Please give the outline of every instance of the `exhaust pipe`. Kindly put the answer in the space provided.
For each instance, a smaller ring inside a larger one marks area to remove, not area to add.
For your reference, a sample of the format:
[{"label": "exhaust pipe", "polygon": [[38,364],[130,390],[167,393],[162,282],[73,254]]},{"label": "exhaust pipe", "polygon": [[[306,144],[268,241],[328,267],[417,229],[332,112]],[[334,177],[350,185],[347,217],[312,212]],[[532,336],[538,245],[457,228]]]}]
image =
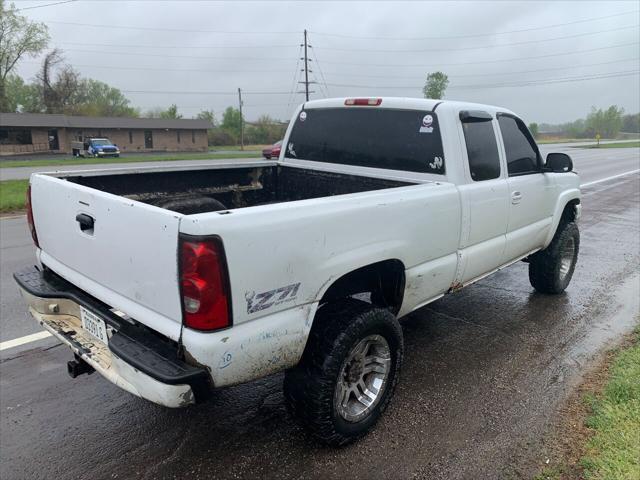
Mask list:
[{"label": "exhaust pipe", "polygon": [[68,373],[71,378],[75,378],[85,373],[89,375],[96,371],[96,370],[78,356],[75,356],[75,360],[67,362],[67,369]]}]

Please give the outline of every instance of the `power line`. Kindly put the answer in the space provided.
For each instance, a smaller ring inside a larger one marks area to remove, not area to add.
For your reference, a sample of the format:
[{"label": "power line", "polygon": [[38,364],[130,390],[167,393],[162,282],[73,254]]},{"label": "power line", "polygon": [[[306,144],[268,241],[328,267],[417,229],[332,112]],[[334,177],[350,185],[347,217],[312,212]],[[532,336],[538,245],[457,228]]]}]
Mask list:
[{"label": "power line", "polygon": [[164,45],[151,45],[129,44],[90,43],[82,42],[57,42],[63,45],[73,45],[90,46],[105,47],[128,48],[139,48],[162,49],[241,49],[246,48],[250,49],[263,48],[295,48],[298,46],[294,44],[287,44],[271,45],[267,44],[251,45],[213,45],[209,46],[177,45],[170,46]]},{"label": "power line", "polygon": [[640,75],[640,70],[633,70],[631,71],[613,72],[605,74],[576,77],[570,77],[554,79],[546,79],[528,82],[522,82],[520,83],[514,82],[502,84],[486,85],[463,85],[450,87],[448,88],[461,89],[496,88],[513,87],[533,86],[553,84],[564,83],[570,83],[593,80]]},{"label": "power line", "polygon": [[[81,68],[94,68],[110,70],[141,71],[163,72],[206,73],[278,73],[291,72],[287,69],[226,70],[208,69],[162,68],[110,65],[81,64],[72,62],[70,66]],[[589,67],[607,65],[635,61],[640,61],[640,57],[571,66],[554,67],[549,68],[500,72],[466,74],[458,75],[448,75],[449,78],[461,78],[511,75],[542,72],[558,70],[572,70]],[[331,76],[336,75],[343,77],[376,78],[383,78],[387,79],[400,78],[406,78],[407,74],[397,75],[380,75],[356,74],[328,71],[327,75]],[[318,66],[318,69],[321,75],[322,83],[326,83],[326,79],[317,59],[317,56],[313,50],[312,46],[313,58]],[[40,65],[40,62],[27,60],[21,63],[29,64]],[[297,75],[300,61],[299,58],[295,68],[294,75]]]},{"label": "power line", "polygon": [[639,45],[640,41],[632,42],[608,46],[567,52],[557,53],[526,57],[520,57],[496,60],[449,63],[427,64],[422,63],[418,64],[409,64],[387,63],[382,64],[366,63],[341,62],[329,61],[324,61],[325,64],[341,65],[346,65],[362,67],[372,66],[379,67],[418,67],[422,68],[429,67],[456,66],[462,66],[478,64],[498,63],[537,59],[568,55],[598,51],[633,45]]},{"label": "power line", "polygon": [[[155,91],[147,90],[122,90],[120,92],[132,94],[174,94],[197,95],[230,95],[235,96],[239,93],[237,91],[175,91],[153,90]],[[287,95],[291,92],[271,91],[243,91],[244,94],[253,95]]]},{"label": "power line", "polygon": [[290,90],[290,94],[288,98],[287,105],[287,109],[289,109],[294,97],[294,94],[300,70],[299,70],[301,58],[302,51],[302,47],[300,44],[297,56],[297,60],[294,72],[292,84]]},{"label": "power line", "polygon": [[232,31],[201,29],[181,29],[162,27],[127,26],[123,25],[108,24],[97,24],[73,22],[69,22],[50,20],[42,20],[48,24],[55,24],[93,28],[124,29],[129,30],[152,31],[190,33],[202,33],[225,34],[236,34],[243,35],[256,34],[260,35],[267,34],[294,34],[299,35],[299,31]]},{"label": "power line", "polygon": [[[573,70],[587,67],[607,65],[632,61],[640,62],[640,57],[626,59],[595,63],[571,66],[567,66],[528,70],[511,71],[503,72],[482,73],[455,75],[446,75],[450,78],[464,78],[475,77],[498,76],[512,75],[521,74],[542,72],[558,70]],[[407,74],[399,75],[377,75],[355,74],[346,74],[328,71],[328,75],[339,75],[347,77],[376,78],[406,78]]]},{"label": "power line", "polygon": [[308,76],[309,72],[308,63],[308,46],[307,35],[307,31],[305,28],[304,33],[304,64],[305,82],[304,80],[305,88],[305,95],[306,101],[309,101],[309,81]]},{"label": "power line", "polygon": [[[205,110],[209,109],[216,110],[224,109],[229,106],[231,102],[218,105],[185,105],[175,104],[180,109],[200,109]],[[279,103],[268,103],[248,104],[243,101],[243,109],[249,108],[268,107],[280,107],[284,108],[285,104],[281,102]],[[156,108],[161,107],[161,103],[151,104],[140,104],[135,102],[131,102],[133,107],[144,109],[152,109]]]},{"label": "power line", "polygon": [[313,56],[314,54],[315,63],[319,71],[322,81],[323,81],[326,94],[327,97],[330,97],[329,91],[328,89],[326,80],[322,69],[318,60],[317,54],[314,47],[310,47],[312,48]]},{"label": "power line", "polygon": [[[172,71],[170,72],[201,73],[273,73],[288,72],[291,70],[285,69],[266,69],[244,70],[228,70],[206,69],[163,68],[143,67],[130,67],[115,65],[107,65],[103,64],[99,65],[87,64],[83,64],[71,62],[71,67],[94,68],[113,70],[153,71],[162,72]],[[40,65],[40,62],[34,61],[24,61],[23,63]]]},{"label": "power line", "polygon": [[169,58],[181,58],[204,59],[213,59],[236,60],[267,61],[289,61],[289,59],[272,57],[228,57],[206,56],[180,55],[155,54],[136,52],[113,52],[93,50],[75,49],[67,49],[64,51],[80,52],[104,55],[115,55],[138,56],[150,57]]},{"label": "power line", "polygon": [[[628,71],[611,72],[599,74],[593,74],[577,76],[546,79],[519,81],[508,82],[499,84],[452,85],[447,88],[453,89],[472,89],[491,88],[515,86],[521,86],[540,85],[556,83],[563,83],[571,81],[578,81],[636,75],[640,73],[640,70],[626,70]],[[382,89],[411,89],[413,90],[422,88],[422,86],[413,85],[409,86],[370,85],[330,83],[328,85],[339,87],[359,88]]]},{"label": "power line", "polygon": [[336,47],[316,47],[317,49],[337,51],[352,52],[392,53],[412,53],[435,52],[460,51],[477,50],[492,48],[509,47],[528,44],[533,44],[588,36],[617,31],[633,29],[637,29],[640,27],[639,23],[634,25],[620,27],[612,29],[555,37],[536,40],[530,40],[517,42],[497,44],[468,47],[439,48],[417,49],[408,49],[404,48],[400,50],[380,49],[360,49]]},{"label": "power line", "polygon": [[77,0],[62,0],[64,1],[59,1],[57,2],[39,5],[27,7],[16,9],[16,11],[21,11],[35,9],[47,7],[52,6],[61,5],[63,4],[75,2]]},{"label": "power line", "polygon": [[410,37],[391,37],[369,36],[362,36],[334,33],[311,31],[309,32],[316,35],[329,36],[345,38],[362,39],[385,40],[424,40],[447,39],[473,38],[498,35],[501,35],[541,30],[595,21],[634,14],[638,14],[640,10],[632,10],[604,16],[592,17],[575,21],[542,26],[532,27],[507,31],[497,32],[490,32],[464,35],[444,36]]}]

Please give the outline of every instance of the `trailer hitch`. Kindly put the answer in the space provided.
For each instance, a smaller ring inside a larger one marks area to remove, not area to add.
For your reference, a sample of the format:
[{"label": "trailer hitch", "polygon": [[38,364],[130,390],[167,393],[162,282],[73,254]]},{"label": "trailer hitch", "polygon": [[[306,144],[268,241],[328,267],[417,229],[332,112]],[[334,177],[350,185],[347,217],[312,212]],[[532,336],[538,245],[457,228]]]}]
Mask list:
[{"label": "trailer hitch", "polygon": [[67,371],[71,378],[75,378],[85,373],[89,375],[95,372],[95,369],[87,363],[81,358],[75,354],[75,360],[69,361],[67,364]]}]

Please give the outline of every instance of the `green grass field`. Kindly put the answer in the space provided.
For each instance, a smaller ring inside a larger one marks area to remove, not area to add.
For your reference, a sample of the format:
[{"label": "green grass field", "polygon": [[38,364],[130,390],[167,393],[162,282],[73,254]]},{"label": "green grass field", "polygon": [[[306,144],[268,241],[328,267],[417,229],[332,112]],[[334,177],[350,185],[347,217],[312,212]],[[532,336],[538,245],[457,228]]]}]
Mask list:
[{"label": "green grass field", "polygon": [[125,156],[117,158],[79,158],[68,156],[52,158],[46,158],[34,160],[12,160],[0,162],[0,168],[30,167],[53,166],[78,165],[101,164],[111,164],[141,162],[156,162],[161,161],[223,159],[246,158],[259,158],[262,156],[258,153],[242,153],[237,153],[226,154],[216,153],[195,153],[173,154],[142,156]]},{"label": "green grass field", "polygon": [[[602,480],[614,479],[619,480],[631,480],[640,479],[640,326],[634,331],[632,345],[617,352],[609,368],[606,383],[601,392],[587,395],[585,400],[589,413],[585,423],[591,434],[585,445],[576,445],[583,453],[579,465],[570,465],[561,459],[558,465],[547,467],[534,480],[566,480],[571,479]],[[570,437],[571,432],[564,433]]]},{"label": "green grass field", "polygon": [[0,213],[5,213],[13,211],[17,211],[25,208],[25,200],[26,190],[29,182],[28,178],[23,180],[12,180],[0,181]]},{"label": "green grass field", "polygon": [[595,433],[586,446],[586,454],[581,462],[585,479],[640,479],[640,327],[634,332],[634,344],[618,354],[610,370],[610,377],[602,394],[588,399],[592,412],[586,423]]},{"label": "green grass field", "polygon": [[632,142],[621,142],[601,144],[599,145],[595,144],[582,146],[576,148],[598,148],[602,149],[619,148],[636,148],[640,147],[640,141],[634,141]]}]

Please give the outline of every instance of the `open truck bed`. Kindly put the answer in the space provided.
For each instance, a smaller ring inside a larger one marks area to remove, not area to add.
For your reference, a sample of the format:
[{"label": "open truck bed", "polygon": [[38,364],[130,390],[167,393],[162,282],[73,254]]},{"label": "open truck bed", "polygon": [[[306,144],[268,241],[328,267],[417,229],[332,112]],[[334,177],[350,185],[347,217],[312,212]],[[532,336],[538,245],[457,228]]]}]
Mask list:
[{"label": "open truck bed", "polygon": [[62,177],[71,182],[109,193],[181,213],[190,214],[240,208],[383,189],[409,185],[409,182],[292,166],[265,164],[267,165],[234,166],[223,168],[142,172],[68,176]]}]

